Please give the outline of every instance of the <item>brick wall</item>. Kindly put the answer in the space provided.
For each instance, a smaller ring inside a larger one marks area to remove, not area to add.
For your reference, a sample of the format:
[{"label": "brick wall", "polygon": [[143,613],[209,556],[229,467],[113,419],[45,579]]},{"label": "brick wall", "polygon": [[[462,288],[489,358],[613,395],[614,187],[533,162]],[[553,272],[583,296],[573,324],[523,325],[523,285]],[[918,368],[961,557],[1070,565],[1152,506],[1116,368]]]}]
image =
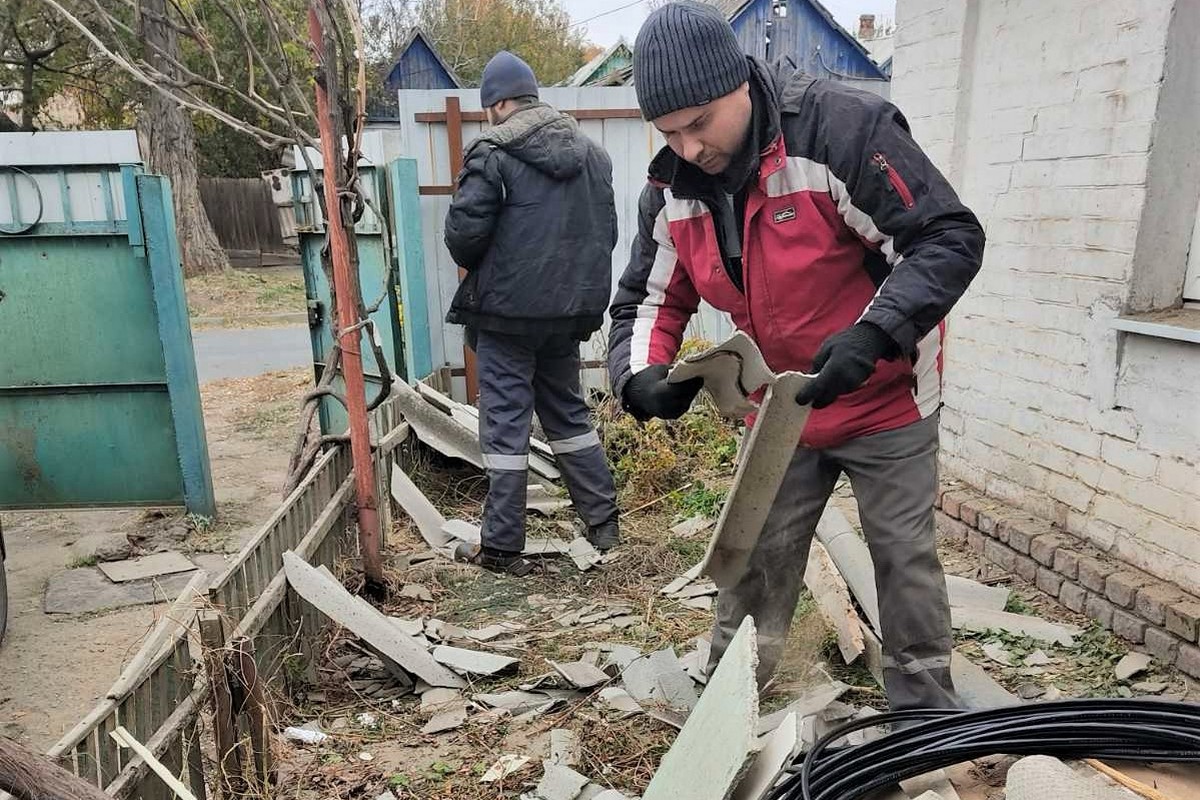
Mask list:
[{"label": "brick wall", "polygon": [[[951,318],[945,370],[946,406],[943,415],[943,465],[948,475],[1056,525],[1109,555],[1198,593],[1200,584],[1200,346],[1116,332],[1111,322],[1129,307],[1140,270],[1176,270],[1181,290],[1185,264],[1155,262],[1137,234],[1169,186],[1152,183],[1152,141],[1164,140],[1177,108],[1160,108],[1171,27],[1196,22],[1164,2],[981,2],[962,0],[899,0],[893,94],[921,142],[983,221],[989,238],[984,269]],[[1196,186],[1177,201],[1195,208]],[[1190,161],[1200,164],[1200,143]]]},{"label": "brick wall", "polygon": [[973,490],[951,487],[941,493],[938,499],[937,527],[940,535],[961,542],[990,561],[1032,583],[1076,613],[1082,613],[1169,665],[1174,664],[1192,677],[1200,677],[1200,598],[1141,570],[1134,569],[1075,536],[1066,534],[1045,520],[1013,509]]}]

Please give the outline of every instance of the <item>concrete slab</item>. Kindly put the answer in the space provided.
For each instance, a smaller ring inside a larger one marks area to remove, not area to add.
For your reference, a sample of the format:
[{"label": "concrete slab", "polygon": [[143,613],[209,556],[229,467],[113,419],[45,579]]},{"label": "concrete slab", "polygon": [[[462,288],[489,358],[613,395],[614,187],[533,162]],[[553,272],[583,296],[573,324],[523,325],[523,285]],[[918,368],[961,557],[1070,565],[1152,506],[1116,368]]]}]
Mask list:
[{"label": "concrete slab", "polygon": [[1037,617],[977,608],[951,607],[952,626],[956,629],[984,633],[990,630],[998,630],[1018,635],[1027,636],[1040,641],[1059,644],[1065,647],[1073,647],[1075,636],[1083,633],[1081,628],[1051,622]]},{"label": "concrete slab", "polygon": [[450,543],[453,537],[444,530],[446,520],[414,483],[398,464],[393,463],[390,488],[393,498],[401,508],[415,523],[423,539],[433,548],[440,548]]},{"label": "concrete slab", "polygon": [[1004,611],[1011,593],[1008,588],[1000,586],[989,586],[964,577],[952,575],[946,575],[946,583],[951,606],[988,609],[996,611]]},{"label": "concrete slab", "polygon": [[289,550],[282,555],[288,582],[298,594],[337,624],[348,629],[382,655],[407,672],[423,680],[431,686],[460,688],[466,685],[461,678],[437,662],[419,642],[401,632],[395,623],[372,606],[350,595],[341,584],[318,571]]},{"label": "concrete slab", "polygon": [[796,395],[812,378],[801,373],[789,372],[779,375],[767,392],[737,471],[733,485],[724,505],[704,560],[703,573],[709,575],[719,587],[733,586],[742,577],[799,440],[810,409],[795,402]]},{"label": "concrete slab", "polygon": [[544,800],[575,800],[589,782],[588,778],[561,764],[557,764],[551,761],[543,761],[544,775],[536,789],[536,796]]},{"label": "concrete slab", "polygon": [[798,736],[797,715],[791,711],[769,737],[750,768],[733,793],[733,800],[765,800],[785,767],[796,753],[799,745]]},{"label": "concrete slab", "polygon": [[825,548],[819,541],[812,541],[804,579],[822,615],[837,633],[839,650],[846,664],[851,664],[863,654],[865,647],[861,621],[851,599],[847,585]]},{"label": "concrete slab", "polygon": [[755,744],[754,732],[758,723],[757,653],[755,628],[748,616],[730,644],[701,699],[694,709],[675,742],[665,756],[643,795],[644,800],[726,800],[745,771],[748,757]]},{"label": "concrete slab", "polygon": [[180,553],[173,551],[168,551],[131,559],[98,563],[98,568],[110,580],[117,583],[154,578],[159,576],[194,571],[197,567],[194,563]]},{"label": "concrete slab", "polygon": [[178,573],[154,579],[139,580],[116,584],[112,582],[96,568],[78,568],[63,571],[51,577],[47,583],[44,596],[44,611],[48,614],[81,614],[147,604],[173,601],[186,587],[195,573]]},{"label": "concrete slab", "polygon": [[520,662],[519,659],[492,653],[470,650],[443,645],[433,648],[432,655],[435,661],[462,674],[485,677],[493,676],[516,670]]},{"label": "concrete slab", "polygon": [[610,677],[596,666],[582,662],[561,663],[549,660],[549,665],[571,685],[580,689],[590,689],[610,681]]}]

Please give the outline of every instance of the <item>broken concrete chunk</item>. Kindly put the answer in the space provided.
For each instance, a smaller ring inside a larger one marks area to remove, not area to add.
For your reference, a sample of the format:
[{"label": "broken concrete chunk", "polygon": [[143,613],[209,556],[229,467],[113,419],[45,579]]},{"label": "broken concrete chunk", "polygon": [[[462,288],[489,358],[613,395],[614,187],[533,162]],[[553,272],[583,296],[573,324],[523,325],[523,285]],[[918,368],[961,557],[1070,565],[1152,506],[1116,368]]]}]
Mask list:
[{"label": "broken concrete chunk", "polygon": [[499,781],[523,769],[530,761],[530,757],[507,754],[497,759],[481,778],[481,783],[490,783]]},{"label": "broken concrete chunk", "polygon": [[1142,695],[1156,695],[1165,692],[1169,685],[1164,682],[1139,682],[1131,685],[1131,688],[1134,693]]},{"label": "broken concrete chunk", "polygon": [[762,747],[753,764],[739,784],[733,795],[733,800],[763,800],[767,797],[785,766],[790,762],[798,747],[798,720],[795,712],[790,712],[775,730]]},{"label": "broken concrete chunk", "polygon": [[811,408],[795,403],[796,394],[812,379],[800,373],[788,372],[777,376],[774,385],[768,389],[735,476],[734,483],[724,505],[704,560],[703,573],[709,575],[719,587],[732,587],[742,577],[794,452]]},{"label": "broken concrete chunk", "polygon": [[490,653],[470,650],[443,645],[433,648],[432,656],[438,662],[462,674],[489,677],[516,670],[520,662],[519,659]]},{"label": "broken concrete chunk", "polygon": [[710,680],[709,686],[696,706],[675,742],[664,757],[643,796],[645,800],[727,800],[742,774],[755,743],[754,732],[758,722],[757,651],[753,619],[746,617]]},{"label": "broken concrete chunk", "polygon": [[434,686],[459,688],[466,684],[463,680],[440,664],[412,637],[405,636],[392,621],[370,605],[350,595],[340,583],[320,573],[289,550],[282,555],[288,582],[299,595],[337,624],[349,630],[399,667]]},{"label": "broken concrete chunk", "polygon": [[577,537],[569,543],[565,551],[566,555],[573,560],[577,568],[581,571],[588,571],[599,563],[601,555],[587,539],[582,537]]},{"label": "broken concrete chunk", "polygon": [[549,661],[550,666],[571,685],[581,689],[590,689],[602,684],[607,683],[610,679],[608,675],[596,666],[582,662],[562,663],[553,661]]},{"label": "broken concrete chunk", "polygon": [[608,656],[606,660],[600,667],[606,670],[610,667],[615,667],[620,671],[624,670],[637,659],[641,658],[642,654],[639,650],[629,645],[617,643],[588,643],[587,646],[597,649]]},{"label": "broken concrete chunk", "polygon": [[691,538],[709,529],[715,524],[715,520],[708,517],[700,516],[696,516],[683,521],[671,528],[671,535],[682,538]]},{"label": "broken concrete chunk", "polygon": [[167,551],[137,558],[118,561],[103,561],[97,566],[113,583],[119,583],[156,577],[162,575],[174,574],[193,571],[197,569],[196,565],[180,553],[173,551]]},{"label": "broken concrete chunk", "polygon": [[1114,671],[1117,680],[1125,681],[1148,669],[1153,660],[1150,655],[1134,651],[1130,651],[1116,665]]},{"label": "broken concrete chunk", "polygon": [[523,630],[524,626],[518,623],[513,623],[509,622],[492,625],[476,630],[470,630],[466,631],[466,636],[473,640],[481,642],[488,642],[505,635],[514,633]]},{"label": "broken concrete chunk", "polygon": [[566,766],[548,761],[543,762],[544,774],[536,789],[536,796],[544,800],[575,800],[590,780]]},{"label": "broken concrete chunk", "polygon": [[509,691],[500,693],[489,694],[485,693],[472,695],[471,699],[477,703],[496,709],[506,710],[515,716],[544,706],[553,699],[549,694],[519,691]]},{"label": "broken concrete chunk", "polygon": [[555,729],[550,732],[550,756],[549,761],[555,764],[570,767],[578,765],[580,758],[580,743],[577,735],[569,729]]},{"label": "broken concrete chunk", "polygon": [[405,584],[398,594],[399,598],[416,600],[424,602],[433,602],[434,599],[429,589],[423,586],[416,584]]},{"label": "broken concrete chunk", "polygon": [[1074,637],[1082,632],[1081,628],[1050,622],[1038,617],[974,608],[950,608],[953,628],[980,633],[998,630],[1072,648],[1074,642]]},{"label": "broken concrete chunk", "polygon": [[1044,651],[1039,649],[1030,654],[1025,658],[1023,663],[1029,667],[1041,667],[1050,665],[1055,662]]},{"label": "broken concrete chunk", "polygon": [[412,620],[393,616],[389,618],[405,635],[415,637],[423,637],[425,630],[425,623],[424,619]]},{"label": "broken concrete chunk", "polygon": [[717,586],[709,580],[704,582],[694,583],[674,593],[672,596],[677,598],[684,599],[716,595],[718,591]]}]

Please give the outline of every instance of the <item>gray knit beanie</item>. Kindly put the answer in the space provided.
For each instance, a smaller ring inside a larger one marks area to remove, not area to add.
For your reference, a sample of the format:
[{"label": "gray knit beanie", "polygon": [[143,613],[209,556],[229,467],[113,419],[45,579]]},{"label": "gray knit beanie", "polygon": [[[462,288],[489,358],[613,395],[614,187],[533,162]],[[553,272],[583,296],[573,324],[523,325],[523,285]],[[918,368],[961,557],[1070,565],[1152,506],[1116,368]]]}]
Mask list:
[{"label": "gray knit beanie", "polygon": [[729,23],[713,5],[687,1],[669,3],[650,13],[636,37],[633,60],[633,76],[639,104],[644,117],[650,121],[680,109],[704,104],[730,93],[750,78],[748,62]]},{"label": "gray knit beanie", "polygon": [[493,56],[483,70],[480,89],[481,105],[486,108],[507,99],[525,96],[538,96],[538,84],[532,68],[523,60],[510,52],[502,50]]}]

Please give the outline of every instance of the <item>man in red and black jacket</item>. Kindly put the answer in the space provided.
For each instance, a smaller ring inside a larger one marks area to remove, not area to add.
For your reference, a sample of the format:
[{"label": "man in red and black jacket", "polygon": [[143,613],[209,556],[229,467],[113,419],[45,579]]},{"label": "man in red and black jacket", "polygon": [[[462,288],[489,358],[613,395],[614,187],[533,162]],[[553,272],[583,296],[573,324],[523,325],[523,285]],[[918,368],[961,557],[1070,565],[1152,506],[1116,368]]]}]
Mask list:
[{"label": "man in red and black jacket", "polygon": [[759,631],[760,683],[768,681],[782,653],[800,590],[813,531],[841,474],[849,476],[874,562],[882,618],[885,685],[893,708],[952,707],[958,702],[950,675],[951,627],[944,577],[935,546],[934,517],[944,318],[980,268],[985,237],[979,223],[916,144],[900,111],[879,97],[744,56],[727,21],[711,6],[687,2],[666,4],[649,16],[634,45],[634,80],[643,115],[663,133],[669,145],[653,160],[640,203],[639,232],[611,308],[610,371],[613,389],[628,411],[640,419],[680,417],[691,404],[700,383],[668,384],[665,376],[700,300],[730,314],[736,326],[754,339],[772,370],[817,374],[796,401],[814,407],[742,582],[719,596],[710,667],[716,664],[745,615],[753,616]]}]

